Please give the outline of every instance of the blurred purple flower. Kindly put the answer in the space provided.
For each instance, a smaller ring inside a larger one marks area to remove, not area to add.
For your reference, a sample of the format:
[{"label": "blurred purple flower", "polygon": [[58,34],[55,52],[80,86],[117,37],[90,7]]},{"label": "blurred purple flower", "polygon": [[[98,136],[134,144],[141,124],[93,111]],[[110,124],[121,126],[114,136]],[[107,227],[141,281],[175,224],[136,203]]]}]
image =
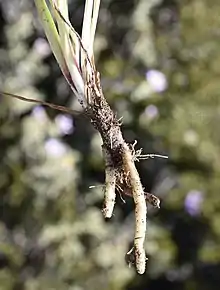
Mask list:
[{"label": "blurred purple flower", "polygon": [[37,106],[33,108],[32,113],[32,117],[33,115],[36,119],[41,120],[45,120],[46,115],[45,113],[45,109],[41,106]]},{"label": "blurred purple flower", "polygon": [[197,190],[193,190],[189,191],[185,199],[185,209],[191,216],[195,216],[199,214],[201,209],[201,207],[203,200],[203,196],[202,192],[201,192]]},{"label": "blurred purple flower", "polygon": [[67,149],[64,143],[59,140],[54,138],[49,138],[45,143],[45,148],[46,152],[49,156],[56,157],[60,157],[66,153]]},{"label": "blurred purple flower", "polygon": [[69,115],[60,114],[56,116],[55,121],[59,129],[61,134],[68,135],[74,132],[73,120],[72,119]]},{"label": "blurred purple flower", "polygon": [[34,43],[34,48],[37,52],[40,55],[44,57],[46,57],[51,54],[51,50],[49,45],[47,41],[43,38],[38,38]]},{"label": "blurred purple flower", "polygon": [[147,71],[146,76],[147,81],[154,91],[159,93],[165,91],[167,89],[168,85],[166,77],[163,73],[157,70],[152,70],[154,69]]},{"label": "blurred purple flower", "polygon": [[150,119],[154,119],[158,114],[158,108],[154,105],[150,105],[145,108],[145,113],[149,120]]}]

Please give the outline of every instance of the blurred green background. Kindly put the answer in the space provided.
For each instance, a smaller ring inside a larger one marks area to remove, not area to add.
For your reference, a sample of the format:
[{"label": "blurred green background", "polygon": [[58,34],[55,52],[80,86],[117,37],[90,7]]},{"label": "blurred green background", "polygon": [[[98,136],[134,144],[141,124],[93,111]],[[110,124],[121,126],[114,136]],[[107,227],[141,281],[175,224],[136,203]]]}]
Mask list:
[{"label": "blurred green background", "polygon": [[[103,197],[104,167],[101,152],[101,139],[89,122],[80,112],[80,108],[63,77],[52,55],[37,17],[33,1],[0,0],[0,86],[1,90],[64,105],[79,111],[75,116],[69,116],[56,111],[1,96],[0,120],[0,290],[20,289],[35,290],[41,289],[98,290],[167,290],[214,290],[220,288],[220,100],[220,0],[102,0],[95,45],[97,68],[101,73],[103,89],[107,99],[119,117],[123,117],[123,130],[126,140],[132,143],[136,140],[145,153],[168,154],[170,159],[149,159],[137,164],[145,189],[162,198],[160,211],[148,207],[146,249],[148,259],[146,275],[138,276],[133,268],[128,268],[125,261],[125,254],[130,248],[134,233],[134,205],[131,198],[126,198],[125,205],[118,196],[113,218],[109,221],[104,221],[101,211]],[[72,24],[80,33],[85,1],[72,0],[69,7]],[[88,187],[92,185],[101,185],[92,189]]]}]

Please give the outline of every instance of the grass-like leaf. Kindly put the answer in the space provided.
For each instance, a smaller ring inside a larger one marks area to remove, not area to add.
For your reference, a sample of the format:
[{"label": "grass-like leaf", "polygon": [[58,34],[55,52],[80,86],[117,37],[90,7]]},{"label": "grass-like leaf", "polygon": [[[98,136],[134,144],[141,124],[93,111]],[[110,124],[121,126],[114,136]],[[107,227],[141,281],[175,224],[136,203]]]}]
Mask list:
[{"label": "grass-like leaf", "polygon": [[35,4],[41,21],[47,38],[49,42],[50,46],[57,61],[63,73],[66,74],[68,70],[66,63],[61,46],[60,39],[56,26],[52,17],[49,9],[45,1],[46,0],[35,0]]}]

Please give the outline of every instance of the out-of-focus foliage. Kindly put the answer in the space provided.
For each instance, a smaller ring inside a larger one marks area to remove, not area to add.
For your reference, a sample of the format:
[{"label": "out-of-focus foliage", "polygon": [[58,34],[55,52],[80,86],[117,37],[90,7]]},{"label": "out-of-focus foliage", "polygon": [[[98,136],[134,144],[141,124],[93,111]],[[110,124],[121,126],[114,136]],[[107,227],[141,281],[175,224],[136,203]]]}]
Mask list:
[{"label": "out-of-focus foliage", "polygon": [[[139,147],[143,147],[145,153],[169,154],[169,161],[156,159],[143,161],[138,165],[145,189],[159,195],[162,201],[161,209],[156,212],[149,208],[148,215],[146,250],[149,258],[146,275],[139,277],[134,270],[127,267],[124,256],[132,241],[134,228],[134,206],[131,199],[127,199],[125,204],[118,198],[114,216],[108,223],[104,221],[101,212],[102,188],[89,189],[89,185],[101,185],[104,181],[100,138],[86,119],[79,113],[71,117],[37,106],[11,99],[1,98],[0,119],[0,290],[17,289],[65,289],[78,290],[85,289],[128,290],[147,289],[153,290],[166,289],[219,289],[220,285],[220,141],[220,70],[219,33],[220,21],[218,0],[179,1],[175,0],[123,0],[102,0],[95,46],[97,66],[102,76],[103,87],[106,97],[119,116],[123,116],[123,132],[129,143],[137,139]],[[0,89],[29,97],[38,98],[80,110],[51,53],[38,20],[32,1],[2,0],[0,6]],[[75,28],[80,32],[85,1],[70,1],[70,17]]]}]

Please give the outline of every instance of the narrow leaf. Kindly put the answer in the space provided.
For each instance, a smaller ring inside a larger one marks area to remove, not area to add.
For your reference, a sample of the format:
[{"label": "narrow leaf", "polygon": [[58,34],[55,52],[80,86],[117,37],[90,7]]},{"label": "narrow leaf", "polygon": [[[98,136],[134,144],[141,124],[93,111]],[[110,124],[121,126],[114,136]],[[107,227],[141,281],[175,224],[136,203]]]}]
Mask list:
[{"label": "narrow leaf", "polygon": [[93,53],[94,40],[97,24],[98,16],[99,14],[100,0],[94,0],[93,11],[91,26],[90,31],[90,41],[88,51],[90,57],[92,57]]},{"label": "narrow leaf", "polygon": [[[62,72],[74,93],[77,97],[80,103],[83,107],[86,107],[84,95],[84,91],[82,91],[82,86],[83,88],[82,81],[79,77],[75,78],[73,74],[70,73],[67,63],[67,60],[66,60],[62,50],[62,44],[60,41],[60,37],[50,11],[45,1],[46,0],[35,0],[35,4],[37,8],[38,12],[40,18],[46,35],[52,50],[59,65],[62,71]],[[81,85],[80,92],[78,90]]]},{"label": "narrow leaf", "polygon": [[35,103],[49,107],[56,110],[62,111],[66,113],[73,114],[78,113],[80,113],[76,111],[66,107],[43,101],[35,99],[25,97],[18,95],[5,92],[0,92],[0,95],[4,96],[18,99],[24,101],[32,103]]},{"label": "narrow leaf", "polygon": [[50,46],[59,65],[62,71],[66,74],[68,69],[67,68],[66,62],[61,48],[60,39],[58,32],[52,17],[49,9],[45,1],[46,0],[34,0],[37,8],[38,12],[40,18],[46,35],[49,42]]},{"label": "narrow leaf", "polygon": [[50,0],[54,13],[58,27],[59,31],[60,38],[62,42],[61,48],[63,52],[68,68],[68,69],[77,91],[76,96],[81,104],[86,108],[85,91],[85,86],[83,77],[79,65],[79,59],[77,59],[74,48],[78,46],[79,41],[74,34],[74,39],[75,43],[71,40],[70,35],[73,29],[69,20],[68,13],[68,9],[67,5],[68,4],[64,5],[65,0]]}]

